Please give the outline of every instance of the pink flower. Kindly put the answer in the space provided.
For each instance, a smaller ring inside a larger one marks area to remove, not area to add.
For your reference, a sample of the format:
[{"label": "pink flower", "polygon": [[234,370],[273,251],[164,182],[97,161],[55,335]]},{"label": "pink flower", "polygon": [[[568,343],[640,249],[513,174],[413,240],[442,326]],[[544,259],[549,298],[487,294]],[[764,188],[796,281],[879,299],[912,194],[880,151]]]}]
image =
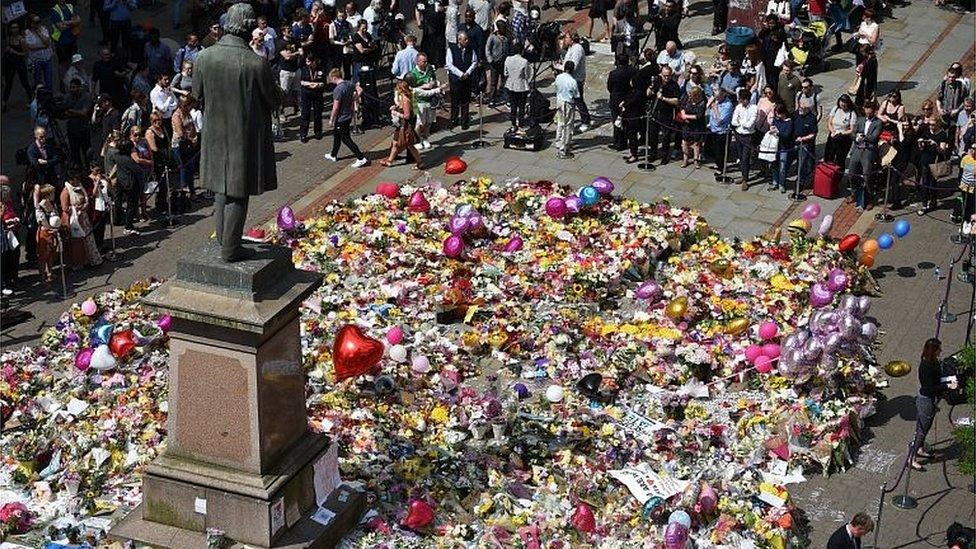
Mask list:
[{"label": "pink flower", "polygon": [[31,512],[23,503],[17,502],[11,502],[0,506],[0,525],[5,533],[16,534],[22,534],[28,531],[33,523],[33,517]]}]

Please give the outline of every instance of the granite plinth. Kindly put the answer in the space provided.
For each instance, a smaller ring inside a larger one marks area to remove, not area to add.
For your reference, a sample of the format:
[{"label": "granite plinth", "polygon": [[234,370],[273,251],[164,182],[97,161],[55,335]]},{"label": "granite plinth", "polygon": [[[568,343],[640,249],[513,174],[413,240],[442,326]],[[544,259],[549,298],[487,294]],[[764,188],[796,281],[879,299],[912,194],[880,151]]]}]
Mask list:
[{"label": "granite plinth", "polygon": [[256,253],[254,257],[246,261],[227,263],[219,259],[220,247],[215,241],[210,241],[204,245],[189,251],[179,259],[177,264],[176,279],[186,283],[209,287],[225,293],[235,292],[245,296],[252,296],[276,285],[278,276],[285,271],[292,270],[291,249],[279,246],[263,245],[256,246]]}]

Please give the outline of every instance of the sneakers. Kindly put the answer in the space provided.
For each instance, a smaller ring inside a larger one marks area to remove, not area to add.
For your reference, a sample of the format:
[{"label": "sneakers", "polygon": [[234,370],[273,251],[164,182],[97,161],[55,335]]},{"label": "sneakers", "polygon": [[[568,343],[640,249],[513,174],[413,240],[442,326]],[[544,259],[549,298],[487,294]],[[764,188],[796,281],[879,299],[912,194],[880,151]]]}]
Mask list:
[{"label": "sneakers", "polygon": [[369,162],[368,158],[363,157],[363,158],[358,159],[352,163],[352,167],[358,168],[366,166]]},{"label": "sneakers", "polygon": [[4,297],[8,297],[12,295],[13,295],[13,291],[11,289],[7,288],[3,288],[0,292]]},{"label": "sneakers", "polygon": [[426,140],[422,142],[422,145],[425,150],[431,149],[432,148],[432,144],[428,141],[426,141]]},{"label": "sneakers", "polygon": [[577,128],[578,132],[582,133],[588,131],[590,128],[590,126],[586,124],[582,124]]},{"label": "sneakers", "polygon": [[337,158],[332,155],[333,154],[327,153],[323,155],[324,159],[331,162],[337,162]]}]

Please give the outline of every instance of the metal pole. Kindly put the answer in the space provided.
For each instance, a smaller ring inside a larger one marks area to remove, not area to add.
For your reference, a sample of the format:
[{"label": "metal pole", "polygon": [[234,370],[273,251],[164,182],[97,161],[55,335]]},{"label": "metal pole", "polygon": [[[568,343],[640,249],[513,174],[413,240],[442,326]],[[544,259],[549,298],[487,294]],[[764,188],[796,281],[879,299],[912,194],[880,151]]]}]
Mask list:
[{"label": "metal pole", "polygon": [[937,327],[935,337],[938,340],[942,323],[950,323],[955,322],[957,318],[955,314],[949,312],[947,307],[952,281],[955,263],[954,261],[950,263],[946,289],[943,300],[940,304],[939,311],[937,318]]},{"label": "metal pole", "polygon": [[[805,159],[805,146],[801,144],[798,148],[798,157],[797,176],[795,182],[795,191],[788,197],[795,202],[801,202],[807,199],[800,191],[800,175],[802,171],[802,166]],[[784,179],[789,175],[785,173],[783,175]]]},{"label": "metal pole", "polygon": [[[895,496],[891,499],[894,506],[900,509],[912,509],[916,508],[918,504],[916,499],[909,494],[910,479],[912,467],[909,464],[907,472],[905,487],[902,495]],[[913,443],[913,449],[909,457],[911,458],[914,453],[914,441]]]},{"label": "metal pole", "polygon": [[876,220],[884,222],[890,222],[894,220],[894,217],[888,213],[890,188],[891,187],[892,171],[890,165],[888,168],[886,183],[885,195],[883,207],[883,211],[875,215]]},{"label": "metal pole", "polygon": [[479,115],[479,139],[471,143],[471,148],[485,148],[490,147],[490,143],[484,140],[483,110],[483,102],[484,92],[480,90],[479,95],[478,113]]},{"label": "metal pole", "polygon": [[164,175],[166,182],[166,190],[167,218],[167,226],[171,227],[173,223],[173,219],[171,198],[173,190],[171,186],[171,180],[170,176],[171,170],[166,167]]},{"label": "metal pole", "polygon": [[727,175],[727,170],[729,162],[728,156],[729,148],[729,142],[731,130],[731,126],[725,133],[724,152],[723,156],[722,183],[728,183],[729,179]]},{"label": "metal pole", "polygon": [[875,522],[874,534],[873,539],[873,544],[870,546],[866,546],[862,549],[880,549],[878,544],[880,531],[881,531],[882,515],[884,504],[884,499],[886,491],[886,484],[882,484],[880,488],[881,494],[879,498],[879,502],[877,516]]},{"label": "metal pole", "polygon": [[963,228],[967,220],[965,218],[966,202],[970,193],[963,192],[961,197],[962,201],[963,218],[960,224],[959,232],[951,237],[951,241],[956,244],[964,244],[972,241],[972,235],[966,234],[963,232]]},{"label": "metal pole", "polygon": [[655,98],[652,108],[650,112],[645,112],[645,117],[646,121],[645,126],[644,162],[637,165],[638,169],[645,171],[652,171],[656,169],[651,163],[650,156],[650,135],[652,124],[652,117],[656,110],[659,98]]},{"label": "metal pole", "polygon": [[57,241],[59,252],[60,269],[61,275],[62,289],[62,293],[63,299],[67,299],[67,289],[65,267],[64,261],[64,257],[63,242],[61,238],[60,231],[57,234]]},{"label": "metal pole", "polygon": [[111,200],[108,206],[109,216],[109,228],[111,244],[111,251],[106,255],[105,259],[111,262],[117,260],[116,243],[114,233],[114,208],[115,204],[114,197],[110,196]]}]

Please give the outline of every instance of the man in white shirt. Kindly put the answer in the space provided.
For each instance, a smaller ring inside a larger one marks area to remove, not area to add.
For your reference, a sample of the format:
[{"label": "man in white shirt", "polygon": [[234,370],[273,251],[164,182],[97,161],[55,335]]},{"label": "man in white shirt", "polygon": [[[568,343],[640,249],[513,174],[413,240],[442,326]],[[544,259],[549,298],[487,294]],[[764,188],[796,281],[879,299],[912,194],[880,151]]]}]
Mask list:
[{"label": "man in white shirt", "polygon": [[555,146],[557,150],[557,158],[573,158],[570,147],[573,131],[573,124],[575,120],[575,105],[580,97],[580,85],[573,75],[575,67],[573,61],[564,61],[562,72],[555,78],[556,98],[557,105],[555,119],[557,125],[556,132]]},{"label": "man in white shirt", "polygon": [[469,111],[473,86],[472,77],[480,61],[478,53],[472,48],[467,34],[463,31],[457,33],[456,44],[450,44],[447,51],[446,62],[446,67],[449,77],[451,97],[451,128],[455,127],[460,124],[463,130],[468,130],[470,122]]},{"label": "man in white shirt", "polygon": [[487,32],[494,28],[492,17],[494,10],[492,0],[468,0],[468,8],[474,12],[475,16],[475,23]]},{"label": "man in white shirt", "polygon": [[[561,37],[561,46],[566,50],[563,61],[556,68],[570,73],[577,83],[578,95],[575,100],[576,109],[578,109],[581,123],[578,129],[582,132],[588,131],[591,120],[590,114],[585,102],[584,91],[586,75],[585,64],[586,60],[584,47],[579,43],[579,37],[574,33],[565,32]],[[565,71],[566,63],[572,63],[573,71]]]},{"label": "man in white shirt", "polygon": [[415,49],[416,37],[409,33],[404,40],[405,46],[397,52],[392,63],[391,72],[396,79],[400,80],[416,66],[416,60],[419,52]]},{"label": "man in white shirt", "polygon": [[668,41],[664,50],[659,53],[657,60],[658,65],[664,66],[665,65],[670,66],[675,75],[684,74],[684,53],[678,49],[677,44],[673,41]]},{"label": "man in white shirt", "polygon": [[171,119],[174,112],[178,106],[179,102],[177,97],[170,86],[171,80],[169,75],[163,74],[158,77],[157,84],[150,92],[150,101],[154,110],[159,111],[163,119],[164,125],[169,133],[172,130]]},{"label": "man in white shirt", "polygon": [[733,112],[731,123],[735,131],[737,152],[742,176],[740,183],[743,191],[748,190],[748,184],[756,122],[758,115],[758,108],[750,102],[750,91],[741,88],[738,92],[738,103]]}]

